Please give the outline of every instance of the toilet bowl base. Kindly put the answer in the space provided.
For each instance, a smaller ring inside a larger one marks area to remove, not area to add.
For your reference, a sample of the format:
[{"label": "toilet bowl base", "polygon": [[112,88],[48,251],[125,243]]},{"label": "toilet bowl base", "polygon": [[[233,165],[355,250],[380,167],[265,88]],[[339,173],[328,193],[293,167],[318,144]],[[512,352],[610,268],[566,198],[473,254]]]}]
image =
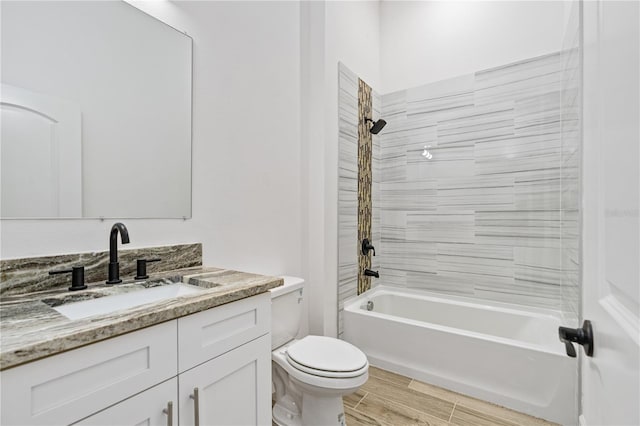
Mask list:
[{"label": "toilet bowl base", "polygon": [[274,406],[272,410],[272,421],[279,426],[301,426],[302,422],[299,409],[293,398],[288,395],[286,395],[278,401]]},{"label": "toilet bowl base", "polygon": [[275,404],[272,410],[272,421],[279,426],[346,426],[344,410],[342,398],[334,396],[326,397],[306,394],[302,394],[302,410],[300,411],[292,396],[286,395]]},{"label": "toilet bowl base", "polygon": [[316,395],[312,395],[303,393],[302,423],[306,426],[346,426],[345,414],[343,405],[342,396],[333,396],[325,397]]}]

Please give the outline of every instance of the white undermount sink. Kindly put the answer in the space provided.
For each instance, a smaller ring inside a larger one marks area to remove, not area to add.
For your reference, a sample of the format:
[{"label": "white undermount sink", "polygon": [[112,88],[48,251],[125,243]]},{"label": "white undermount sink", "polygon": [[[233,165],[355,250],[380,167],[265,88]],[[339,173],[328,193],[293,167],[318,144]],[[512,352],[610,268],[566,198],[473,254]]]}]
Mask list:
[{"label": "white undermount sink", "polygon": [[54,308],[57,311],[69,319],[73,320],[86,318],[98,315],[102,315],[150,303],[185,295],[197,293],[203,290],[202,288],[190,285],[179,283],[143,289],[116,295],[106,296],[100,298],[62,305]]}]

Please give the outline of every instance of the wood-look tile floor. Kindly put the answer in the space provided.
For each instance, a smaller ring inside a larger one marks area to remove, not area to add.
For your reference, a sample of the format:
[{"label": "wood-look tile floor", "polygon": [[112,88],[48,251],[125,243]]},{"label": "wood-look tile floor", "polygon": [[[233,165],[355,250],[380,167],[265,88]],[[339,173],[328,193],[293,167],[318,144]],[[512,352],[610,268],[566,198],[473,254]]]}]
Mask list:
[{"label": "wood-look tile floor", "polygon": [[347,426],[369,426],[373,425],[386,426],[417,425],[445,426],[557,426],[556,424],[476,399],[459,394],[374,367],[369,368],[369,381],[358,392],[344,397],[344,402]]}]

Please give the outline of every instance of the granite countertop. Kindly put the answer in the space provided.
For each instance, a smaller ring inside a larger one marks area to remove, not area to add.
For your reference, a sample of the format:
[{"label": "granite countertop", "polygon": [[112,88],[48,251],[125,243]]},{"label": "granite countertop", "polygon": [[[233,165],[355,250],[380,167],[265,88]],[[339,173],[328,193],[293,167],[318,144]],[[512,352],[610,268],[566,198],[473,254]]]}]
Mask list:
[{"label": "granite countertop", "polygon": [[[128,281],[115,285],[100,283],[88,284],[88,289],[74,292],[58,289],[2,297],[0,301],[0,371],[8,368],[150,326],[265,292],[284,283],[280,278],[209,267],[194,267],[155,274],[145,281]],[[203,289],[198,292],[83,319],[71,320],[56,311],[54,307],[65,304],[141,290],[145,288],[171,284],[179,282],[195,285]]]}]

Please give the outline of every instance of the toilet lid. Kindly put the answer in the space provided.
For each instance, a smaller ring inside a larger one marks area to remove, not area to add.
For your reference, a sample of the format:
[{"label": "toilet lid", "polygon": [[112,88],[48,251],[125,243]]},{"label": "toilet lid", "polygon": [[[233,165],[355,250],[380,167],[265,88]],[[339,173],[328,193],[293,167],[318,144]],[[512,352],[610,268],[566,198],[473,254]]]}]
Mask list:
[{"label": "toilet lid", "polygon": [[367,359],[364,353],[356,347],[349,343],[344,341],[329,337],[321,336],[307,336],[287,348],[287,357],[291,365],[298,369],[311,374],[328,377],[352,377],[362,374],[366,371],[368,366]]}]

